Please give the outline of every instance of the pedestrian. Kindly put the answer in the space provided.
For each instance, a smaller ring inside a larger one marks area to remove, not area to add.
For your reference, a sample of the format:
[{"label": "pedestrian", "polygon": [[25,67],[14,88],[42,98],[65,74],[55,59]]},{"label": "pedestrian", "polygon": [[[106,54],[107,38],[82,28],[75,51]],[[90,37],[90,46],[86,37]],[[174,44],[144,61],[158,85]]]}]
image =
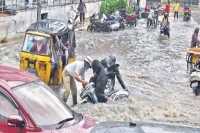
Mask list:
[{"label": "pedestrian", "polygon": [[173,9],[174,13],[174,20],[176,16],[178,20],[178,16],[179,8],[180,6],[178,1],[176,0],[176,2]]},{"label": "pedestrian", "polygon": [[166,3],[165,11],[168,15],[169,17],[170,7],[170,1],[167,2],[169,3]]},{"label": "pedestrian", "polygon": [[84,60],[85,61],[75,61],[69,64],[67,64],[62,73],[63,82],[65,90],[64,95],[63,93],[63,98],[64,102],[67,102],[70,92],[71,89],[73,105],[74,107],[77,103],[77,89],[76,85],[75,80],[82,83],[82,86],[85,87],[88,83],[85,79],[85,71],[92,67],[92,58],[90,56],[86,56]]},{"label": "pedestrian", "polygon": [[198,38],[199,28],[195,28],[194,32],[192,36],[191,43],[191,47],[190,45],[191,49],[193,47],[200,47],[200,40]]},{"label": "pedestrian", "polygon": [[147,27],[148,27],[152,26],[154,13],[153,7],[151,7],[148,17],[147,22]]},{"label": "pedestrian", "polygon": [[80,22],[82,26],[84,26],[85,16],[86,11],[87,12],[86,6],[84,2],[81,1],[83,0],[80,0],[79,7],[78,5],[78,10],[80,13]]}]

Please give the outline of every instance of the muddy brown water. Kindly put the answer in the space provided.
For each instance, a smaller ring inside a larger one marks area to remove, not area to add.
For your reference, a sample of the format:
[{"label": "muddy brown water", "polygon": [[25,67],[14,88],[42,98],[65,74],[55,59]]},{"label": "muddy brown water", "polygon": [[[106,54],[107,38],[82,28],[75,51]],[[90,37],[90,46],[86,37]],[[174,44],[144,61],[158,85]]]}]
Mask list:
[{"label": "muddy brown water", "polygon": [[[85,115],[89,115],[98,120],[99,121],[110,121],[114,120],[121,121],[135,121],[139,120],[150,121],[164,122],[181,123],[200,126],[200,114],[199,116],[200,97],[196,97],[192,92],[192,90],[189,86],[189,74],[187,70],[185,57],[191,38],[193,32],[198,23],[194,21],[184,22],[181,17],[178,21],[173,19],[173,14],[170,14],[170,21],[171,35],[170,39],[164,36],[159,36],[159,28],[155,29],[151,28],[146,29],[146,20],[142,19],[138,21],[137,27],[126,27],[126,30],[109,33],[89,33],[85,31],[76,33],[77,41],[77,49],[76,47],[77,60],[82,60],[86,55],[90,55],[92,58],[100,60],[111,54],[115,54],[117,58],[117,61],[120,65],[120,71],[126,85],[130,91],[130,96],[128,99],[124,99],[118,102],[101,103],[94,105],[92,104],[78,105],[72,109]],[[1,64],[19,68],[19,48],[11,47],[1,52]],[[86,79],[89,80],[89,77],[92,76],[92,71],[88,70],[86,73]],[[116,81],[116,89],[122,89],[117,80]],[[77,83],[79,92],[81,88],[81,83]],[[62,96],[63,89],[58,93]],[[71,101],[69,100],[68,104],[71,105]]]}]

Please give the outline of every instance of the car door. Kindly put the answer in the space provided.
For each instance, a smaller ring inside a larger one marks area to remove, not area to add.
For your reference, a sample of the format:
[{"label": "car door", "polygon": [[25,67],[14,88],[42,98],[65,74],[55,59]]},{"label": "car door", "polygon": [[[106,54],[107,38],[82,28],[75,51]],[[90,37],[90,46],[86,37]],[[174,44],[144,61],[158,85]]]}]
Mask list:
[{"label": "car door", "polygon": [[7,118],[10,116],[14,115],[18,115],[21,116],[20,114],[20,110],[15,107],[17,106],[14,106],[14,103],[8,95],[9,94],[5,93],[0,87],[0,133],[26,133],[26,128],[21,129],[17,127],[12,127],[8,126],[7,122]]}]

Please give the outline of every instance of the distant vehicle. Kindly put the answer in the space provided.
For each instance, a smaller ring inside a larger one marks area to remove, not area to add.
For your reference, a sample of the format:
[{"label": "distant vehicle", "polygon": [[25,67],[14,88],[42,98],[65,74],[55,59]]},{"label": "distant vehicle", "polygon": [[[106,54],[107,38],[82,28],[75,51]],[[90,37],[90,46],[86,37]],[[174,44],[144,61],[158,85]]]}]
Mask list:
[{"label": "distant vehicle", "polygon": [[13,68],[5,66],[0,66],[0,132],[3,133],[64,133],[89,133],[94,126],[96,125],[96,121],[88,116],[84,116],[70,109],[67,104],[63,102],[62,98],[61,98],[48,86],[37,77],[27,72],[23,71]]}]

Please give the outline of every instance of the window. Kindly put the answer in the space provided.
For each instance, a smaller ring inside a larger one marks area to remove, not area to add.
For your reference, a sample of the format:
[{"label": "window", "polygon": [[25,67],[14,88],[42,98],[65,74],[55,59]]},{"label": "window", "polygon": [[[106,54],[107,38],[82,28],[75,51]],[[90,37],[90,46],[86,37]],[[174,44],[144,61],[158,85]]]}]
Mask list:
[{"label": "window", "polygon": [[42,55],[49,55],[50,51],[50,38],[49,38],[42,36],[35,35],[31,34],[26,34],[26,36],[23,47],[23,51],[24,51],[37,54]]},{"label": "window", "polygon": [[49,18],[48,17],[48,13],[45,13],[41,14],[41,20]]},{"label": "window", "polygon": [[18,115],[18,109],[17,109],[12,105],[14,104],[11,104],[10,100],[6,97],[0,92],[0,121],[5,121],[6,122],[7,121],[7,117],[13,115]]}]

